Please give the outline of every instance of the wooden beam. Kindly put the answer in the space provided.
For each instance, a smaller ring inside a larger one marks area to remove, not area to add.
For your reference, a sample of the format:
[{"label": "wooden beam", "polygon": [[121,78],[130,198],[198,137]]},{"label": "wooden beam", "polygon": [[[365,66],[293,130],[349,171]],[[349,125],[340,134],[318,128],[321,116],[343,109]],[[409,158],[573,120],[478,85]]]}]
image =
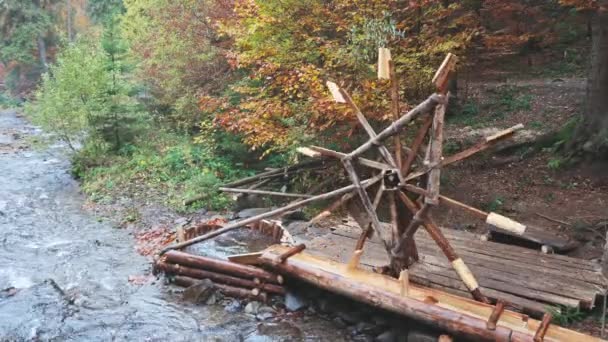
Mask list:
[{"label": "wooden beam", "polygon": [[[265,250],[261,258],[262,262],[282,273],[290,275],[332,292],[338,293],[362,302],[389,310],[417,321],[426,323],[443,330],[469,338],[491,341],[525,341],[532,342],[535,331],[539,328],[540,322],[522,314],[505,310],[498,321],[496,330],[487,329],[486,324],[493,311],[494,306],[438,291],[410,284],[407,297],[401,295],[403,285],[398,279],[360,269],[349,269],[346,264],[337,263],[322,257],[310,255],[304,252],[296,255],[276,267],[271,265],[271,260],[286,250],[287,247],[276,245]],[[552,325],[547,328],[545,339],[551,341],[600,342],[600,339]],[[423,301],[429,297],[434,299],[433,304],[427,304]]]},{"label": "wooden beam", "polygon": [[430,112],[438,103],[442,103],[446,101],[446,97],[438,94],[433,94],[431,96],[394,122],[382,131],[374,138],[372,138],[347,155],[345,158],[353,159],[361,155],[367,151],[372,147],[378,144],[388,138],[396,134],[412,120],[421,114]]},{"label": "wooden beam", "polygon": [[287,193],[271,191],[264,190],[244,189],[232,188],[220,187],[219,190],[225,192],[234,193],[257,194],[262,195],[282,197],[303,198],[310,198],[314,196],[310,195],[302,194]]},{"label": "wooden beam", "polygon": [[[162,249],[159,253],[161,255],[171,250],[183,248],[218,236],[232,230],[240,228],[249,224],[257,222],[263,219],[271,218],[284,213],[290,210],[299,208],[313,202],[325,200],[352,192],[356,188],[354,184],[326,193],[318,195],[291,203],[283,207],[279,208],[248,218],[228,224],[222,228],[183,242],[170,245]],[[361,186],[366,187],[376,183],[382,179],[383,175],[382,174],[361,182]]]},{"label": "wooden beam", "polygon": [[467,149],[445,158],[439,163],[435,165],[431,165],[425,169],[411,173],[405,177],[405,182],[419,177],[427,173],[435,167],[444,167],[467,158],[477,153],[485,150],[493,146],[500,141],[513,135],[515,131],[524,126],[519,124],[496,134],[491,140],[484,139],[475,145]]}]

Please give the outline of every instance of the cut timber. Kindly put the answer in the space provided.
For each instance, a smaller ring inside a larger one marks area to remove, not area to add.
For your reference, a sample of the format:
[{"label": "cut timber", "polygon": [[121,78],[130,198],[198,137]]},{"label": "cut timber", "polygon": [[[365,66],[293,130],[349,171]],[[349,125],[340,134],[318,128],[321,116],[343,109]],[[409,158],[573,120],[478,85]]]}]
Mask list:
[{"label": "cut timber", "polygon": [[278,192],[262,190],[246,189],[232,188],[220,187],[219,190],[225,192],[234,193],[238,193],[255,194],[273,196],[283,197],[306,198],[310,198],[314,196],[310,195],[302,194],[297,194]]},{"label": "cut timber", "polygon": [[232,262],[247,265],[259,265],[260,261],[258,260],[262,253],[260,252],[256,252],[252,253],[248,253],[232,255],[228,256],[228,260]]},{"label": "cut timber", "polygon": [[486,222],[487,223],[510,233],[518,235],[523,235],[526,231],[526,226],[511,219],[502,215],[491,212],[487,215]]},{"label": "cut timber", "polygon": [[[535,250],[492,242],[479,241],[474,234],[448,229],[443,229],[444,234],[477,278],[482,293],[493,300],[502,299],[510,306],[536,314],[542,315],[548,306],[564,305],[576,308],[592,308],[597,297],[603,294],[607,285],[606,280],[600,272],[600,265],[595,262],[554,254],[543,254]],[[420,256],[420,261],[410,267],[409,272],[411,282],[469,297],[468,290],[462,283],[449,262],[425,231],[420,231],[415,237]],[[349,221],[332,227],[332,232],[307,242],[307,253],[327,257],[346,264],[359,238],[360,229],[356,223]],[[372,237],[368,242],[360,261],[360,268],[368,269],[386,266],[389,262],[383,247],[378,242],[376,237]],[[384,223],[387,230],[391,226]]]},{"label": "cut timber", "polygon": [[[402,286],[398,279],[358,269],[348,269],[346,265],[334,262],[325,258],[316,257],[306,253],[300,253],[287,260],[285,263],[274,266],[278,271],[303,280],[327,290],[341,294],[362,302],[388,310],[431,325],[455,334],[488,341],[533,341],[534,335],[541,323],[524,315],[505,310],[497,322],[495,331],[487,329],[486,325],[495,307],[438,291],[410,285],[408,296],[401,296]],[[602,340],[550,324],[544,337],[546,341],[577,341],[582,342]],[[269,248],[262,254],[261,261],[270,266],[276,257],[287,250],[287,247],[276,245]],[[434,304],[429,304],[424,302],[427,297],[434,298]]]},{"label": "cut timber", "polygon": [[457,56],[449,52],[445,58],[433,77],[432,82],[440,93],[445,93],[446,89],[447,89],[451,73],[454,71],[456,64],[458,60]]},{"label": "cut timber", "polygon": [[[519,124],[510,128],[497,133],[493,135],[491,140],[485,139],[469,148],[448,157],[445,157],[436,167],[443,167],[462,160],[487,149],[493,146],[500,141],[513,135],[515,131],[524,126]],[[414,172],[408,175],[405,179],[407,181],[417,178],[429,172],[436,165],[431,165],[431,166],[419,171]]]},{"label": "cut timber", "polygon": [[509,236],[539,244],[541,246],[547,246],[558,252],[565,253],[575,248],[578,244],[570,239],[562,238],[548,232],[544,229],[532,226],[524,226],[525,230],[521,235],[515,231],[507,229],[503,226],[499,226],[496,222],[488,222],[486,223],[490,224],[490,231],[492,232],[492,236],[503,235]]},{"label": "cut timber", "polygon": [[[223,294],[227,296],[233,297],[242,298],[264,302],[268,301],[266,293],[242,288],[221,284],[214,283],[214,286]],[[175,276],[173,281],[176,285],[184,287],[189,287],[195,284],[201,280],[184,276]]]},{"label": "cut timber", "polygon": [[203,279],[208,279],[216,283],[250,289],[259,288],[270,293],[281,294],[285,294],[285,289],[281,286],[273,284],[258,284],[252,280],[245,279],[214,272],[170,263],[159,262],[155,265],[167,274],[175,275],[179,275],[202,280]]},{"label": "cut timber", "polygon": [[168,251],[160,260],[193,268],[206,269],[251,279],[257,278],[272,283],[277,284],[281,283],[278,276],[259,268],[243,265],[221,260],[200,256],[190,254],[178,251]]},{"label": "cut timber", "polygon": [[390,77],[390,69],[389,64],[391,60],[391,54],[389,49],[385,48],[379,48],[378,55],[378,79],[389,79]]},{"label": "cut timber", "polygon": [[327,80],[326,84],[334,100],[338,103],[346,103],[346,101],[342,95],[339,86],[335,83]]}]

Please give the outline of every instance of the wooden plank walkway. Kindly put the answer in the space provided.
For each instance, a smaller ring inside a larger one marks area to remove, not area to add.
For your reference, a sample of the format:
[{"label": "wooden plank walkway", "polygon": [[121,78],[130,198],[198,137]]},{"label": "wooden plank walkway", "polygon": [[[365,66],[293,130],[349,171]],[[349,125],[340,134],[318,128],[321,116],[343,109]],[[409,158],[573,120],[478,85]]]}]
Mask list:
[{"label": "wooden plank walkway", "polygon": [[[555,254],[546,254],[525,248],[480,240],[475,234],[447,229],[443,229],[444,234],[477,278],[483,293],[490,298],[505,300],[515,308],[532,313],[544,312],[548,306],[563,306],[589,309],[594,307],[597,296],[606,293],[607,281],[600,271],[600,265],[594,262]],[[443,254],[422,228],[415,236],[420,256],[420,262],[415,264],[410,270],[411,281],[427,287],[435,288],[466,297],[470,295]],[[346,263],[352,254],[360,229],[353,220],[331,228],[332,232],[305,242],[308,253],[324,256],[336,261]],[[388,262],[388,258],[382,245],[374,238],[366,244],[361,261],[361,266],[370,268],[385,266]]]}]

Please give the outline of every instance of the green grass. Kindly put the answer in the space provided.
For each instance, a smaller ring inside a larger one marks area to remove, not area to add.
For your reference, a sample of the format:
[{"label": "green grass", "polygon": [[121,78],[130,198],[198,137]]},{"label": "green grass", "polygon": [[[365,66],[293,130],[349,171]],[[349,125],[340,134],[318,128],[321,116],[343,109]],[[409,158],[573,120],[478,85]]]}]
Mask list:
[{"label": "green grass", "polygon": [[[130,196],[159,202],[180,211],[195,210],[202,207],[213,210],[225,209],[233,202],[227,195],[218,192],[218,187],[227,181],[245,176],[249,173],[235,168],[233,161],[210,150],[203,145],[192,143],[189,138],[167,133],[156,133],[148,136],[145,142],[141,140],[138,145],[128,145],[117,155],[111,155],[91,148],[82,150],[75,156],[73,173],[82,178],[84,191],[96,202],[110,202],[121,196]],[[188,208],[183,206],[183,199],[202,194],[203,198]]]},{"label": "green grass", "polygon": [[565,327],[569,326],[586,318],[588,315],[587,313],[583,312],[578,308],[567,307],[563,306],[559,306],[557,307],[548,307],[547,310],[553,317],[552,322],[561,326]]}]

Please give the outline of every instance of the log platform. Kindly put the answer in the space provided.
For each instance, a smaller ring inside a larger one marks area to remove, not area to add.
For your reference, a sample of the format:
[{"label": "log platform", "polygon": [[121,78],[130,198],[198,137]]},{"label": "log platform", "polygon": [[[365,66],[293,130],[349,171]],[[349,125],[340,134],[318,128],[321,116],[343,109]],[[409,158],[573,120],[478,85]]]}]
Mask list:
[{"label": "log platform", "polygon": [[[482,293],[494,300],[504,300],[512,308],[537,316],[547,311],[547,307],[568,307],[590,309],[596,304],[596,298],[606,293],[607,281],[601,273],[599,263],[555,254],[544,254],[539,251],[481,240],[476,234],[448,229],[443,229],[444,234],[478,279]],[[410,268],[409,275],[411,282],[427,287],[433,288],[468,298],[472,297],[443,254],[424,230],[414,235],[421,260]],[[297,241],[306,243],[306,252],[312,255],[320,256],[342,263],[348,263],[360,235],[360,229],[356,222],[349,220],[333,227],[331,233],[308,240],[299,236]],[[376,238],[372,238],[361,256],[360,265],[362,269],[379,268],[388,264],[389,260],[383,246]]]}]

